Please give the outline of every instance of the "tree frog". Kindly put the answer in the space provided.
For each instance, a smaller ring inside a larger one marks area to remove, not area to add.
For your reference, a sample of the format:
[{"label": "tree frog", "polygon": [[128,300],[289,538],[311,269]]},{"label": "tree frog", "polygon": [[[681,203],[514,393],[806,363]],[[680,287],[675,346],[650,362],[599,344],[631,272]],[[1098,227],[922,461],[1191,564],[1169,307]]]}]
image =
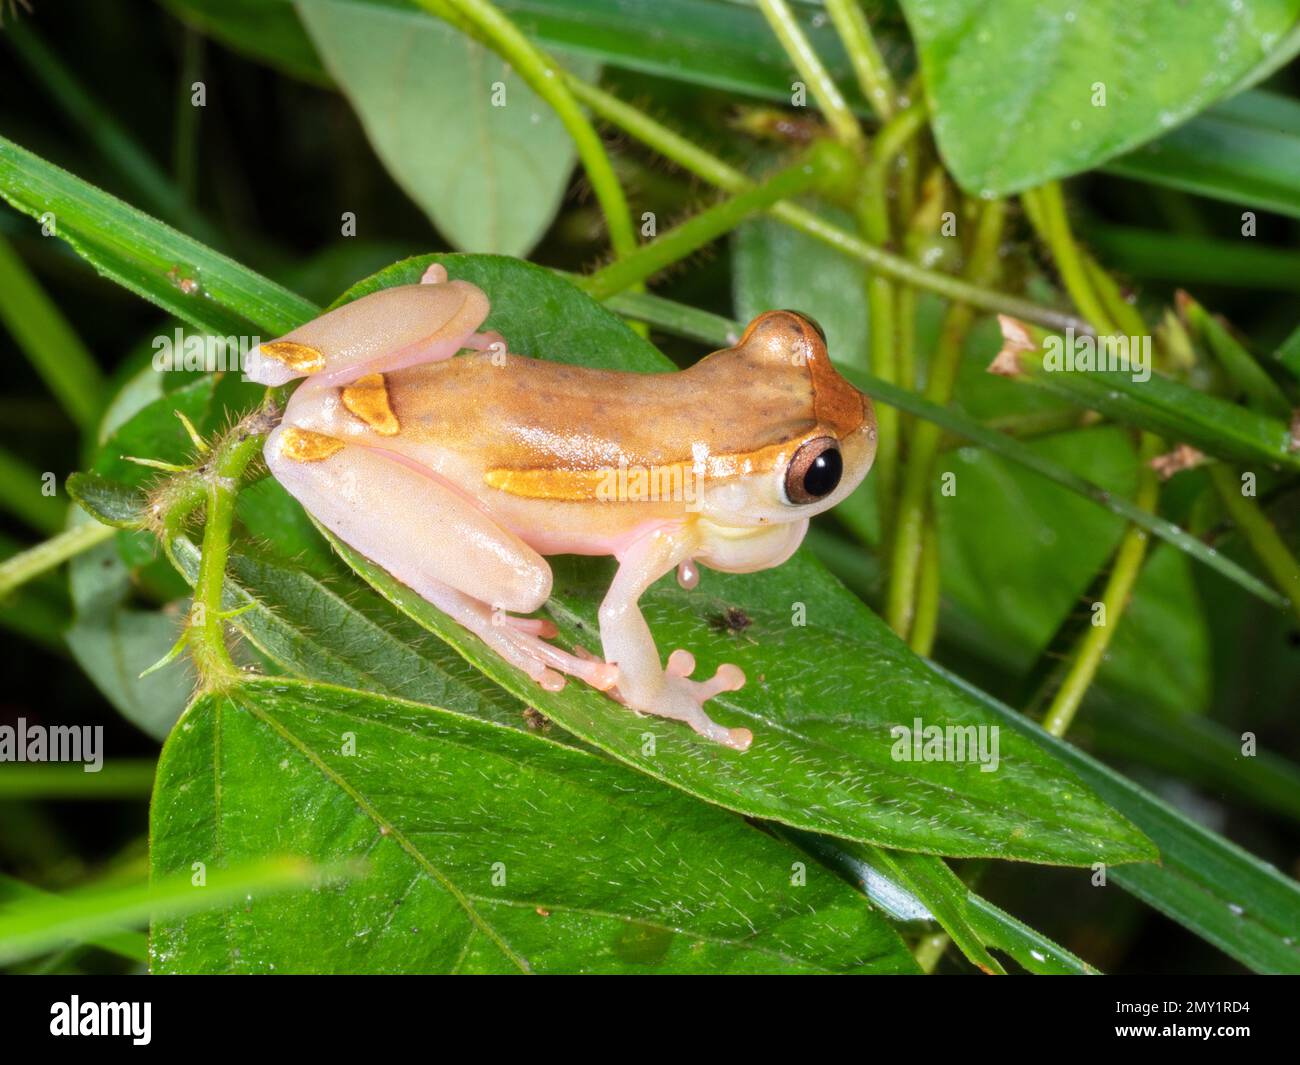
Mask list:
[{"label": "tree frog", "polygon": [[[567,674],[608,693],[634,711],[684,721],[702,736],[742,752],[752,744],[750,729],[718,725],[704,711],[705,700],[746,682],[738,666],[725,664],[708,680],[693,680],[694,657],[679,648],[663,664],[638,600],[655,581],[674,570],[685,588],[698,582],[698,565],[736,574],[782,564],[802,542],[810,517],[837,504],[863,480],[875,456],[876,426],[872,402],[831,367],[823,334],[812,320],[791,311],[771,311],[752,320],[736,346],[715,352],[683,371],[649,374],[595,369],[515,355],[498,334],[478,331],[491,310],[487,294],[434,264],[418,284],[387,288],[342,306],[249,353],[248,376],[273,386],[303,377],[264,448],[271,474],[332,532],[457,621],[547,690],[559,690]],[[550,595],[553,577],[544,555],[612,555],[619,565],[598,612],[603,657],[552,645],[557,629],[551,621],[520,616],[539,611]]]}]

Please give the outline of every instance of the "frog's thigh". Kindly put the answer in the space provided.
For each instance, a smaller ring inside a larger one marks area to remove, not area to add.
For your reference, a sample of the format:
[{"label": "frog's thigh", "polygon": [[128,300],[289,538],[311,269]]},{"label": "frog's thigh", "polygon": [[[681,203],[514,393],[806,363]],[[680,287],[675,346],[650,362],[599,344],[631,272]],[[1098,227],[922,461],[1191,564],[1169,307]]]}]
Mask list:
[{"label": "frog's thigh", "polygon": [[341,539],[433,603],[445,585],[496,608],[525,614],[538,609],[550,595],[552,575],[544,559],[510,531],[502,528],[472,502],[444,482],[404,464],[395,455],[282,424],[268,438],[265,453],[272,474],[314,516]]}]

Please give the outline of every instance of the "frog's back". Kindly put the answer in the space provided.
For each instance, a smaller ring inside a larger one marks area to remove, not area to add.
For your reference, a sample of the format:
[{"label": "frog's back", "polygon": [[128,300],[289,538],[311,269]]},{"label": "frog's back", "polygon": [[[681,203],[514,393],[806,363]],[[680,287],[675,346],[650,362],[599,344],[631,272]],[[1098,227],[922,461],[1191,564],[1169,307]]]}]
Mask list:
[{"label": "frog's back", "polygon": [[596,369],[512,355],[466,354],[443,362],[412,367],[386,375],[389,402],[403,432],[414,443],[473,453],[500,468],[594,470],[620,465],[657,466],[691,462],[702,446],[711,455],[741,455],[795,438],[811,426],[811,390],[806,373],[759,373],[729,352],[719,352],[685,371],[651,374]]}]

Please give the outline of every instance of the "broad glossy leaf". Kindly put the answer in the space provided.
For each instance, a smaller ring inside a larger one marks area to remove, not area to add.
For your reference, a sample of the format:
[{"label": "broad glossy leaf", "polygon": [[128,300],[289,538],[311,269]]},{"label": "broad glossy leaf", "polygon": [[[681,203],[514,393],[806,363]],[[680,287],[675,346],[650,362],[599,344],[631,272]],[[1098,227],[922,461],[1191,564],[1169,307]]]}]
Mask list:
[{"label": "broad glossy leaf", "polygon": [[1129,154],[1110,161],[1103,168],[1110,173],[1223,200],[1239,205],[1244,210],[1268,210],[1300,218],[1300,102],[1274,93],[1255,90],[1224,100],[1179,128]]},{"label": "broad glossy leaf", "polygon": [[[310,573],[280,561],[237,552],[231,558],[224,590],[224,609],[246,608],[230,623],[270,661],[291,675],[437,706],[512,727],[526,728],[525,705],[507,694],[447,646],[393,610],[370,591],[345,587],[346,573],[335,561],[328,576]],[[178,541],[175,553],[191,583],[198,573],[199,551],[189,541]]]},{"label": "broad glossy leaf", "polygon": [[[337,563],[303,573],[301,552],[288,563],[233,554],[225,588],[225,608],[248,607],[230,622],[266,657],[295,677],[344,684],[363,684],[371,693],[395,695],[448,708],[518,729],[542,729],[547,738],[574,745],[581,744],[558,726],[522,712],[523,704],[492,684],[449,646],[434,638],[365,590],[345,589],[334,573]],[[981,947],[984,942],[1004,950],[1032,972],[1038,963],[1057,958],[1066,971],[1085,971],[1081,963],[1071,969],[1071,955],[969,891],[935,857],[898,855],[894,860],[915,859],[908,885],[978,964],[988,964]],[[872,869],[843,853],[844,844],[806,835],[804,841],[842,871],[888,914],[905,919],[887,903],[904,890],[891,866],[881,862]],[[183,540],[175,552],[190,579],[197,572],[198,551]],[[284,492],[269,479],[257,486],[258,509],[276,511],[269,498]],[[300,541],[293,535],[286,545],[278,533],[269,531],[261,543],[292,554]],[[962,933],[965,927],[978,928],[976,946]]]},{"label": "broad glossy leaf", "polygon": [[1042,729],[988,695],[946,671],[939,670],[1015,729],[1038,738],[1043,745],[1057,753],[1094,789],[1145,831],[1160,849],[1160,864],[1111,869],[1108,874],[1117,884],[1246,965],[1259,972],[1300,973],[1300,885],[1230,841],[1196,823],[1186,815],[1073,746],[1047,735]]},{"label": "broad glossy leaf", "polygon": [[270,851],[299,853],[324,864],[365,861],[367,876],[304,896],[253,897],[219,912],[154,923],[150,944],[154,972],[909,972],[916,968],[903,943],[880,914],[829,869],[806,866],[806,883],[795,883],[799,852],[735,818],[600,757],[453,713],[322,685],[265,680],[202,699],[191,708],[164,748],[151,822],[153,875],[189,870],[195,860],[221,865]]},{"label": "broad glossy leaf", "polygon": [[939,148],[954,177],[969,191],[1003,195],[1093,167],[1170,130],[1225,95],[1258,68],[1275,58],[1275,50],[1296,47],[1288,35],[1300,17],[1300,0],[1235,0],[1233,4],[1171,3],[1166,0],[1003,0],[900,0],[917,44]]},{"label": "broad glossy leaf", "polygon": [[[746,688],[711,702],[722,722],[752,726],[757,739],[743,756],[705,741],[677,723],[632,714],[602,694],[573,683],[561,694],[546,693],[372,562],[337,544],[346,561],[400,608],[447,640],[493,679],[577,735],[650,774],[723,806],[791,826],[910,850],[1086,864],[1105,853],[1113,860],[1140,860],[1153,854],[1142,840],[1031,744],[1002,748],[1000,770],[986,773],[973,763],[895,761],[891,729],[922,717],[927,724],[978,725],[985,719],[976,706],[942,683],[877,618],[805,554],[767,573],[739,576],[707,573],[699,589],[689,594],[663,580],[641,599],[662,653],[683,645],[696,653],[705,676],[723,661],[737,661],[751,681]],[[439,256],[451,274],[482,286],[494,302],[486,327],[500,330],[519,354],[653,372],[672,365],[613,315],[549,272],[505,257]],[[604,562],[555,566],[555,590],[547,608],[569,643],[592,644],[596,633],[595,610],[613,572]],[[348,297],[417,279],[429,259],[424,257],[397,265],[353,288]],[[740,606],[755,622],[741,637],[721,633],[709,621],[728,606]],[[806,625],[791,622],[802,610],[806,612]]]},{"label": "broad glossy leaf", "polygon": [[[359,5],[351,0],[300,0],[296,8],[330,71],[351,102],[386,169],[455,247],[470,251],[526,255],[547,229],[564,195],[575,157],[574,146],[558,117],[499,56],[443,22],[426,16],[417,20],[389,9]],[[576,74],[590,80],[598,74],[598,65],[577,59],[569,64]]]}]

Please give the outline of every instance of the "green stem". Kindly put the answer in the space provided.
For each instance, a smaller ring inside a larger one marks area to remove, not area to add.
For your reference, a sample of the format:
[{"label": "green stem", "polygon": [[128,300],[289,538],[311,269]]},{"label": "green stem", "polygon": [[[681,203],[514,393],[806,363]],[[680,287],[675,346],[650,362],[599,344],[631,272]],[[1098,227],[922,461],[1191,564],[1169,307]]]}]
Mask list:
[{"label": "green stem", "polygon": [[909,639],[909,646],[918,656],[929,657],[932,653],[937,634],[941,595],[941,572],[939,558],[938,532],[932,507],[928,508],[922,530],[920,571],[917,586],[917,604]]},{"label": "green stem", "polygon": [[421,6],[461,28],[472,27],[475,35],[510,63],[516,72],[555,112],[574,141],[578,155],[606,221],[612,247],[617,256],[629,255],[637,246],[637,238],[626,198],[601,139],[571,92],[571,81],[551,58],[539,50],[488,0],[418,0]]},{"label": "green stem", "polygon": [[[897,528],[892,541],[892,559],[886,617],[893,630],[905,639],[909,636],[917,607],[918,579],[920,574],[923,532],[942,435],[941,427],[929,422],[918,424],[912,440],[897,516]],[[947,405],[951,398],[966,337],[976,312],[965,304],[955,304],[947,311],[939,341],[930,365],[924,398],[937,405]],[[974,281],[985,281],[995,273],[1006,214],[1005,200],[986,201],[980,211],[968,266],[968,276]]]},{"label": "green stem", "polygon": [[861,91],[882,121],[888,121],[895,112],[897,92],[890,72],[877,46],[864,12],[857,0],[826,0],[826,9],[844,45],[854,69]]},{"label": "green stem", "polygon": [[1273,524],[1266,516],[1258,504],[1242,494],[1240,482],[1230,467],[1220,463],[1209,466],[1209,476],[1229,515],[1277,586],[1286,597],[1294,614],[1300,619],[1300,566]]},{"label": "green stem", "polygon": [[[1061,331],[1069,327],[1088,332],[1089,326],[1080,319],[1014,296],[976,286],[955,277],[929,270],[905,258],[874,246],[847,230],[828,222],[813,211],[783,200],[769,209],[772,216],[811,236],[888,277],[994,313],[1003,313]],[[643,112],[571,75],[564,75],[570,90],[600,117],[702,179],[731,193],[741,192],[752,184],[744,174],[648,116]]]},{"label": "green stem", "polygon": [[[889,177],[899,153],[924,126],[926,114],[924,106],[917,104],[899,113],[882,128],[872,144],[872,156],[863,177],[859,203],[859,224],[865,239],[876,246],[888,246],[893,239],[889,207]],[[898,292],[893,281],[882,273],[873,271],[867,279],[869,359],[873,373],[892,383],[903,383],[899,354],[899,330],[902,325]],[[883,535],[882,550],[888,553],[897,493],[901,419],[893,408],[877,410],[878,441],[874,467],[876,498]]]},{"label": "green stem", "polygon": [[1071,234],[1060,184],[1054,181],[1022,194],[1028,216],[1051,252],[1064,286],[1081,314],[1101,334],[1115,334],[1117,329],[1102,301],[1090,283],[1084,258]]},{"label": "green stem", "polygon": [[0,563],[0,600],[22,585],[81,553],[112,537],[117,530],[112,527],[92,522],[74,527],[47,540]]},{"label": "green stem", "polygon": [[[1065,734],[1094,679],[1125,609],[1143,564],[1149,537],[1146,529],[1131,524],[1124,533],[1101,599],[1103,607],[1102,624],[1093,623],[1080,641],[1067,672],[1041,723],[1046,731],[1059,738]],[[1159,492],[1159,478],[1149,463],[1160,451],[1160,439],[1150,434],[1143,434],[1140,449],[1139,483],[1135,503],[1145,511],[1154,514]]]},{"label": "green stem", "polygon": [[858,153],[862,151],[865,145],[860,125],[836,84],[818,57],[785,0],[757,0],[757,4],[800,76],[810,87],[837,139],[846,147]]},{"label": "green stem", "polygon": [[777,200],[802,193],[821,184],[845,167],[841,149],[823,141],[797,162],[730,198],[701,212],[624,257],[578,283],[595,299],[605,299],[628,288],[687,256],[736,227],[744,219],[764,210]]},{"label": "green stem", "polygon": [[239,681],[239,670],[231,658],[224,639],[223,587],[240,479],[265,442],[265,432],[247,428],[248,420],[218,445],[205,468],[206,510],[199,571],[194,590],[188,639],[188,645],[205,690],[219,690]]},{"label": "green stem", "polygon": [[99,367],[58,308],[48,296],[7,241],[0,236],[0,318],[54,395],[84,433],[92,432],[97,421],[105,388]]}]

